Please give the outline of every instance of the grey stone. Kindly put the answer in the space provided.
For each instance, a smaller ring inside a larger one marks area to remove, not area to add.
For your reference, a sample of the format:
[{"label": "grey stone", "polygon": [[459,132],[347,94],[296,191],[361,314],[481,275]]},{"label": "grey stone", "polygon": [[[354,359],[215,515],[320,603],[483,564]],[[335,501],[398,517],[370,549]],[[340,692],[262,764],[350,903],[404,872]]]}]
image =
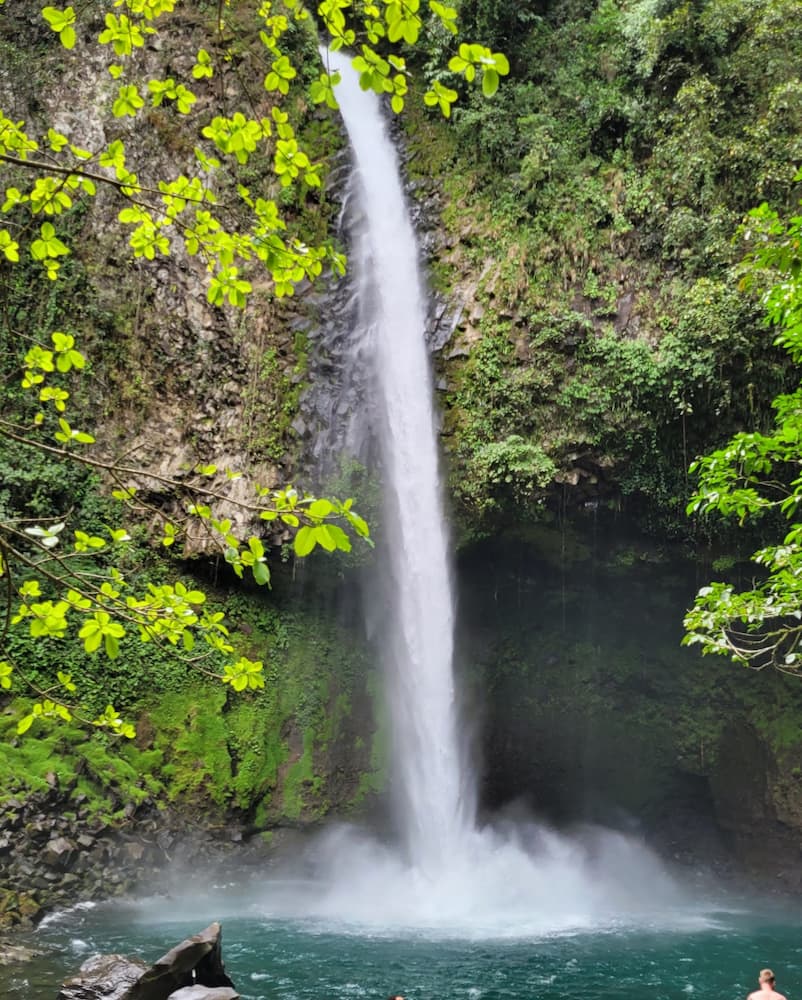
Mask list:
[{"label": "grey stone", "polygon": [[127,1000],[131,995],[131,989],[148,969],[145,963],[118,954],[93,956],[81,966],[78,976],[65,982],[58,995],[57,1000]]},{"label": "grey stone", "polygon": [[69,864],[76,850],[75,843],[64,837],[56,837],[48,842],[43,853],[43,858],[46,864],[53,868],[65,869]]},{"label": "grey stone", "polygon": [[192,985],[194,986],[184,987],[170,994],[168,1000],[239,1000],[240,994],[233,989],[228,987],[207,987],[200,985]]},{"label": "grey stone", "polygon": [[43,954],[43,952],[24,946],[18,946],[0,942],[0,966],[23,964]]}]

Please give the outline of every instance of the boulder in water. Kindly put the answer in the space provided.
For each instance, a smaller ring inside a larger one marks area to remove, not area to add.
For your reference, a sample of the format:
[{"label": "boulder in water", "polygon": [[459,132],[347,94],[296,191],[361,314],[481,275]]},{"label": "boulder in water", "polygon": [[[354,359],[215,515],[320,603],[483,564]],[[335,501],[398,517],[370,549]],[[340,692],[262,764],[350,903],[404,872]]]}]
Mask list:
[{"label": "boulder in water", "polygon": [[116,954],[94,956],[83,963],[77,976],[65,982],[58,995],[57,1000],[128,1000],[131,994],[131,989],[148,969],[147,963]]}]

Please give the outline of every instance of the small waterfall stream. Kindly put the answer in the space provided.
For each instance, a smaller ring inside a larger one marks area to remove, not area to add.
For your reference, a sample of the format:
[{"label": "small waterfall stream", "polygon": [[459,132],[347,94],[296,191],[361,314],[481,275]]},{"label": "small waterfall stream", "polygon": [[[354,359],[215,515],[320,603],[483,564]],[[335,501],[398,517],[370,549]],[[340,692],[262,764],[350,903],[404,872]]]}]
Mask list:
[{"label": "small waterfall stream", "polygon": [[452,661],[454,610],[449,568],[448,539],[441,495],[429,359],[425,341],[426,296],[418,266],[418,250],[405,199],[396,152],[374,93],[362,91],[347,58],[336,52],[327,55],[330,67],[343,75],[336,92],[352,149],[363,218],[350,260],[358,285],[360,327],[368,337],[377,405],[381,459],[385,483],[387,534],[387,591],[391,610],[389,632],[384,644],[393,726],[399,824],[413,866],[434,871],[474,825],[473,794],[460,753]]}]

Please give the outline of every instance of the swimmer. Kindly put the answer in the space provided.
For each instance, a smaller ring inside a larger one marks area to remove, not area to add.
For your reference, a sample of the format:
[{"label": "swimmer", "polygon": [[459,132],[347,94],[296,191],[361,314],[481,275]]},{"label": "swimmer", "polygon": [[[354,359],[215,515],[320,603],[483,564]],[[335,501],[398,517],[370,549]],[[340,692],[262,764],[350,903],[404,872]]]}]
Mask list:
[{"label": "swimmer", "polygon": [[771,969],[764,969],[760,971],[758,980],[760,985],[760,989],[749,994],[747,1000],[786,1000],[785,996],[775,990],[775,976]]}]

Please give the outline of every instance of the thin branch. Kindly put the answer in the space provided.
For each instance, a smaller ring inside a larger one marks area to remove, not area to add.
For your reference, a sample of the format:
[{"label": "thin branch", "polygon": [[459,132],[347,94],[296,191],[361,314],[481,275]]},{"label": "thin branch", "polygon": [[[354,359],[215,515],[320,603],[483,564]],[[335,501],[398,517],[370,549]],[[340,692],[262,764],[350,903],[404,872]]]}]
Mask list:
[{"label": "thin branch", "polygon": [[3,626],[0,632],[0,638],[4,643],[10,631],[11,625],[11,616],[14,597],[13,577],[11,565],[8,557],[9,551],[4,539],[0,538],[0,558],[6,582],[5,608]]}]

